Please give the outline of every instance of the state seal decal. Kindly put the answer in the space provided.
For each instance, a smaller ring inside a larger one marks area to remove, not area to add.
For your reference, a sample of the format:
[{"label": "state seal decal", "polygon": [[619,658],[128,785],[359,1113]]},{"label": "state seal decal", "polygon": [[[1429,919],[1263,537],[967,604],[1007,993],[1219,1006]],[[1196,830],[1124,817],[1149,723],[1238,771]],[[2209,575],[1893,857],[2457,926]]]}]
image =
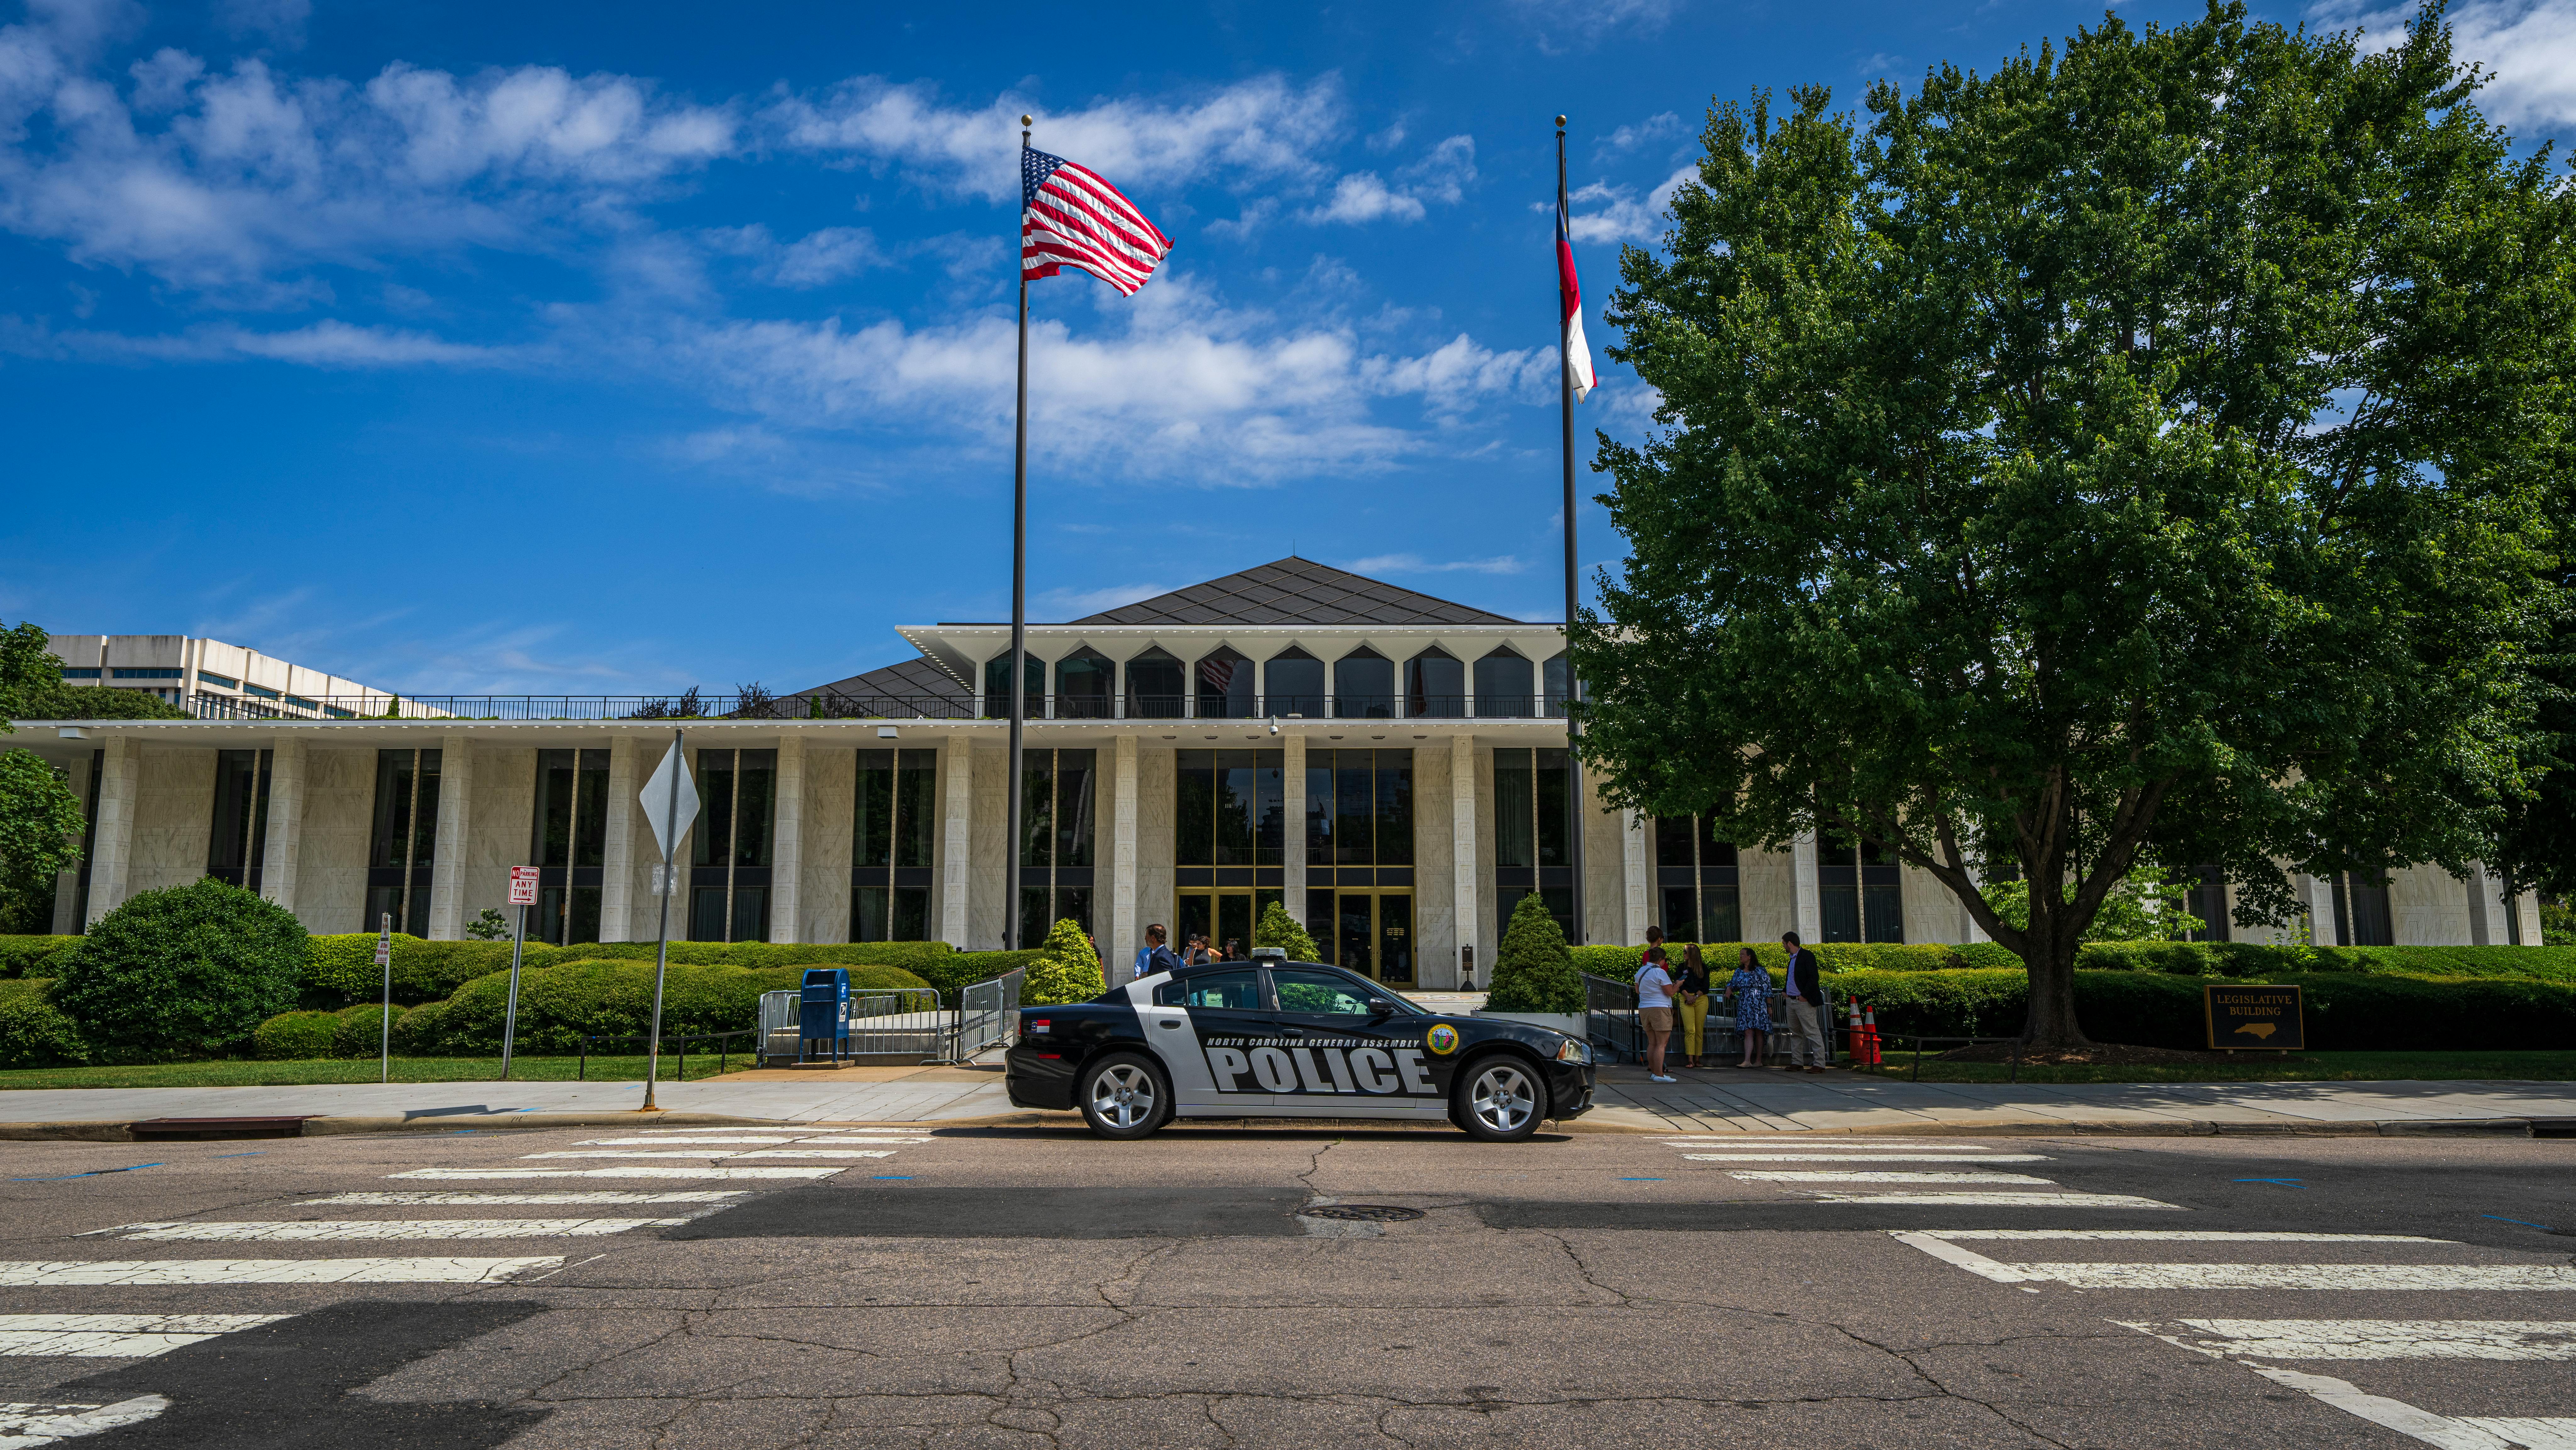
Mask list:
[{"label": "state seal decal", "polygon": [[1433,1054],[1444,1056],[1454,1053],[1460,1045],[1460,1035],[1454,1026],[1444,1023],[1433,1025],[1428,1031],[1425,1044]]}]

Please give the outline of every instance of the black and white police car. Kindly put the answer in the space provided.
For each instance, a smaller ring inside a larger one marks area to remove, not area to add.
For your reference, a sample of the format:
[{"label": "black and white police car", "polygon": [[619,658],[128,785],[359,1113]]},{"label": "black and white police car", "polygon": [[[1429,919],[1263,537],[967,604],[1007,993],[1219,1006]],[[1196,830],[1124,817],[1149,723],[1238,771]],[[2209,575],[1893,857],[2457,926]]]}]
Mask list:
[{"label": "black and white police car", "polygon": [[1114,1139],[1144,1138],[1174,1118],[1319,1117],[1451,1122],[1473,1138],[1513,1142],[1530,1137],[1543,1120],[1571,1120],[1592,1107],[1593,1068],[1587,1043],[1551,1029],[1504,1019],[1434,1013],[1366,978],[1332,966],[1290,961],[1274,949],[1255,949],[1253,961],[1217,963],[1148,976],[1085,1003],[1021,1009],[1018,1038],[1005,1054],[1007,1094],[1016,1107],[1082,1110],[1094,1134]]}]

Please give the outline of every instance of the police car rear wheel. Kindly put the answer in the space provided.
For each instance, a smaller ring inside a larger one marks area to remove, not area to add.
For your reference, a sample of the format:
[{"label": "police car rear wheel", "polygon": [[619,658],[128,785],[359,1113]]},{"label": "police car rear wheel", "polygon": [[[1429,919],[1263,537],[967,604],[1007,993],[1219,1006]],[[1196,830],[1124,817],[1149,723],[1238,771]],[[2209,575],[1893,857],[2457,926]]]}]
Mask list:
[{"label": "police car rear wheel", "polygon": [[1101,1059],[1086,1073],[1080,1103],[1088,1124],[1095,1135],[1115,1139],[1141,1138],[1155,1132],[1169,1116],[1170,1096],[1158,1072],[1143,1056],[1120,1052]]},{"label": "police car rear wheel", "polygon": [[1459,1076],[1453,1092],[1452,1118],[1469,1136],[1486,1141],[1506,1142],[1523,1140],[1534,1134],[1546,1111],[1545,1088],[1532,1069],[1509,1056],[1494,1055],[1469,1064]]}]

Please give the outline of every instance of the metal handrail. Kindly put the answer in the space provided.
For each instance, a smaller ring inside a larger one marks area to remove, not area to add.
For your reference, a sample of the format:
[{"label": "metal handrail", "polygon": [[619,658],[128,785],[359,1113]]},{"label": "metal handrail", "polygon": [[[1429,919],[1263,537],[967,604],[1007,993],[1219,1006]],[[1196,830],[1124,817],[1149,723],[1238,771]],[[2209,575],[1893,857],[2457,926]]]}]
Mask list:
[{"label": "metal handrail", "polygon": [[[752,1035],[753,1028],[726,1032],[679,1035],[665,1034],[661,1041],[679,1043],[678,1074],[673,1081],[685,1081],[685,1066],[689,1043],[693,1041],[723,1041],[737,1037]],[[586,1080],[587,1056],[592,1042],[615,1043],[650,1042],[650,1033],[629,1035],[584,1035],[579,1040],[580,1061],[577,1071],[577,1080]],[[729,1059],[729,1049],[720,1047],[719,1075],[723,1072]]]},{"label": "metal handrail", "polygon": [[[823,690],[779,697],[763,692],[708,694],[693,690],[661,695],[423,695],[297,696],[290,705],[201,692],[179,702],[196,718],[205,720],[724,721],[759,720],[995,720],[1008,718],[1008,703],[965,691],[911,694]],[[1211,692],[1193,696],[1034,694],[1027,697],[1028,720],[1174,719],[1185,720],[1538,719],[1564,716],[1559,696],[1410,696],[1402,694],[1281,694],[1234,697]]]}]

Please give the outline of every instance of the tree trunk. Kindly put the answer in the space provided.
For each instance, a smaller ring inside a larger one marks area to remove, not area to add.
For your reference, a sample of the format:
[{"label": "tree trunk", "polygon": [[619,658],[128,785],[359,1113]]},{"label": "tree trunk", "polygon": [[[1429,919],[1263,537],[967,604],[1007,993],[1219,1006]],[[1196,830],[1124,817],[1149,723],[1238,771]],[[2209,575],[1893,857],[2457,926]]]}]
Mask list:
[{"label": "tree trunk", "polygon": [[2091,1046],[2078,1021],[2073,992],[2074,945],[2055,941],[2053,932],[2045,939],[2036,931],[2025,959],[2029,979],[2026,1020],[2022,1035],[2027,1048],[2053,1050],[2078,1049]]}]

